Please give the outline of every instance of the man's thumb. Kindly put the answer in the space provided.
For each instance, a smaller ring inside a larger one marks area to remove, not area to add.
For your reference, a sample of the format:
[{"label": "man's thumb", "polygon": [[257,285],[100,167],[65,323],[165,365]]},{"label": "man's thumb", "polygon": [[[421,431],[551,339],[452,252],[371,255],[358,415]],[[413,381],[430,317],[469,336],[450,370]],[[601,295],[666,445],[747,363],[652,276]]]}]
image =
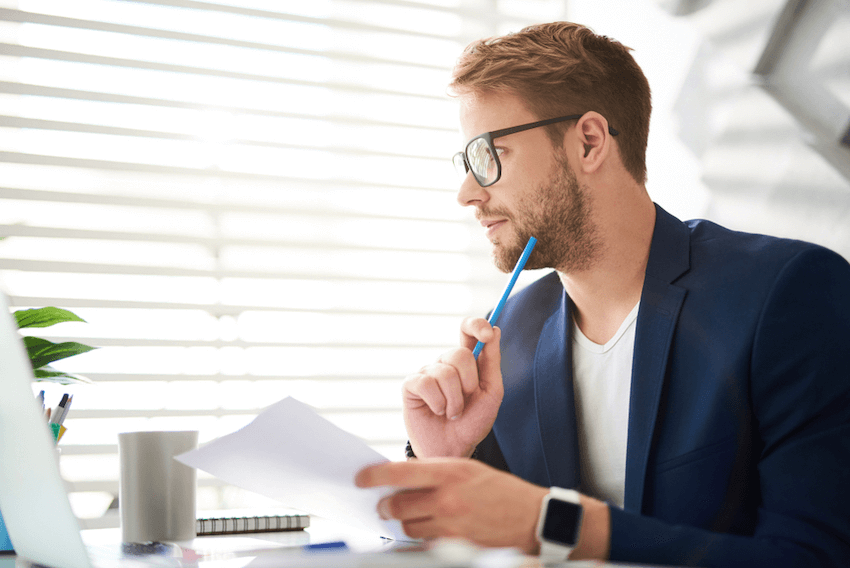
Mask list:
[{"label": "man's thumb", "polygon": [[478,359],[479,379],[479,385],[484,391],[494,387],[501,390],[502,386],[500,341],[501,339],[501,329],[494,326],[494,337],[484,345],[483,349]]}]

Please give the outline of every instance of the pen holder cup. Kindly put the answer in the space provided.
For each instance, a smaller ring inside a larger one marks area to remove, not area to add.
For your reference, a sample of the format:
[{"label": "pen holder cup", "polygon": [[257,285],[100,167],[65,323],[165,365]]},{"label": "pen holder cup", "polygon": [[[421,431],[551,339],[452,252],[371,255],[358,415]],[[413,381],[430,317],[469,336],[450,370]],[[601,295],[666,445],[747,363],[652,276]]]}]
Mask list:
[{"label": "pen holder cup", "polygon": [[198,448],[198,431],[154,431],[150,432],[127,432],[119,434],[119,455],[120,467],[119,490],[119,507],[121,520],[122,542],[129,543],[163,542],[188,540],[196,537],[196,470],[175,460],[174,456]]}]

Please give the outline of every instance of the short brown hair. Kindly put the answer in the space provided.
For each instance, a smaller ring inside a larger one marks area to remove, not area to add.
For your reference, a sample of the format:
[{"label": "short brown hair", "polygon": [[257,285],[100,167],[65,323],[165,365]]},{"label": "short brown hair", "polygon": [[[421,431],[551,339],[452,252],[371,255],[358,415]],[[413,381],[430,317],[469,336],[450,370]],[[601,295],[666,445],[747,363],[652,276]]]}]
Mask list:
[{"label": "short brown hair", "polygon": [[[449,92],[454,95],[488,91],[509,91],[524,99],[528,107],[539,119],[596,111],[603,115],[619,133],[616,138],[625,168],[640,183],[646,182],[646,150],[651,109],[651,97],[648,81],[630,53],[631,49],[605,36],[599,36],[587,27],[568,22],[556,22],[526,27],[520,32],[474,42],[466,48],[454,68]],[[569,126],[562,123],[548,127],[548,133],[556,147],[560,147],[565,129]]]}]

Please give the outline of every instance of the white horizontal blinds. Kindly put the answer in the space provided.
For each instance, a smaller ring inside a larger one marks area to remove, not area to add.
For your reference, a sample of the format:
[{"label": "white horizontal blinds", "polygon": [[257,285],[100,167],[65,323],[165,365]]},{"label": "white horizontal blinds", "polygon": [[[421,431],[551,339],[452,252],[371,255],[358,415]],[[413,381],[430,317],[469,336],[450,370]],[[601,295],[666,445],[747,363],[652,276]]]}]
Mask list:
[{"label": "white horizontal blinds", "polygon": [[[75,393],[60,461],[76,513],[91,527],[117,522],[103,513],[117,490],[117,432],[137,429],[198,428],[204,442],[242,427],[266,406],[286,396],[295,396],[391,458],[401,458],[405,437],[399,401],[400,379],[453,344],[461,317],[486,312],[503,286],[503,277],[490,267],[487,250],[468,214],[454,205],[455,176],[448,158],[458,145],[455,104],[444,95],[450,67],[467,41],[518,21],[502,18],[499,3],[309,0],[187,1],[8,0],[0,5],[0,236],[0,283],[16,307],[55,305],[73,310],[89,322],[44,329],[39,334],[56,340],[75,339],[102,348],[54,365],[93,379],[93,386],[48,388],[48,404],[65,392]],[[201,475],[200,507],[243,507],[252,498]],[[549,9],[552,2],[530,2],[526,5]]]}]

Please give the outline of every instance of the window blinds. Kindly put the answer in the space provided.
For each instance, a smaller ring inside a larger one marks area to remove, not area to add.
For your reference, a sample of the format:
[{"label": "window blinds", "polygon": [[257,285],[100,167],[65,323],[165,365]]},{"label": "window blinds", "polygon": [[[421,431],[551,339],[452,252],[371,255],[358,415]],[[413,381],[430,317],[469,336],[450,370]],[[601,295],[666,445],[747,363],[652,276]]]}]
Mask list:
[{"label": "window blinds", "polygon": [[[63,391],[75,394],[59,461],[76,511],[86,527],[117,526],[117,518],[106,510],[117,493],[117,432],[147,429],[200,429],[202,442],[236,430],[281,397],[295,396],[394,460],[402,457],[405,437],[399,399],[401,379],[453,345],[461,317],[484,314],[501,290],[504,277],[491,267],[486,246],[469,214],[453,202],[457,183],[449,158],[460,145],[454,103],[444,93],[451,66],[467,41],[563,15],[562,2],[290,0],[74,0],[0,1],[0,237],[0,283],[16,309],[52,305],[69,308],[89,322],[61,324],[38,333],[53,340],[78,340],[100,348],[54,365],[90,378],[93,385],[47,387],[48,404],[55,404]],[[198,506],[211,509],[255,503],[257,499],[201,474]]]}]

